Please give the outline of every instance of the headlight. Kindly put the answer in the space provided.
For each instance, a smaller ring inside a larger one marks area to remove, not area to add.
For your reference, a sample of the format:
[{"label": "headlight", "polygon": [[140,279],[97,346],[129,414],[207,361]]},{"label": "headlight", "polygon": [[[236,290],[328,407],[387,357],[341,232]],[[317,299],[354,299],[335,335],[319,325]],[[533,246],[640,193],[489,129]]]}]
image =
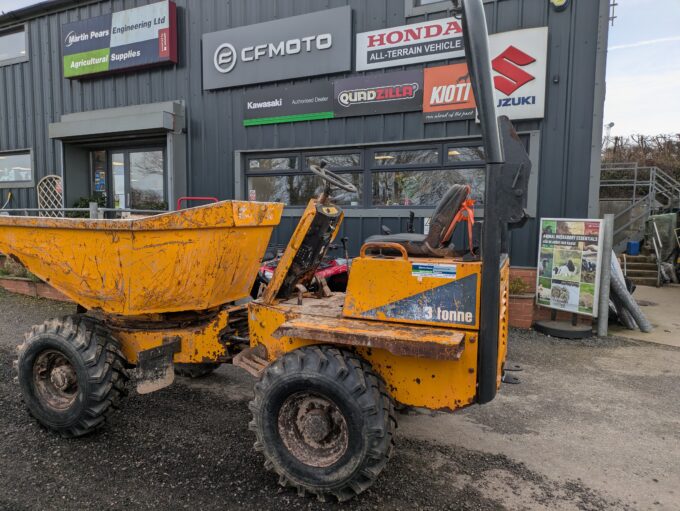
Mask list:
[{"label": "headlight", "polygon": [[268,280],[272,280],[271,279],[273,276],[273,271],[265,270],[263,273],[264,277]]}]

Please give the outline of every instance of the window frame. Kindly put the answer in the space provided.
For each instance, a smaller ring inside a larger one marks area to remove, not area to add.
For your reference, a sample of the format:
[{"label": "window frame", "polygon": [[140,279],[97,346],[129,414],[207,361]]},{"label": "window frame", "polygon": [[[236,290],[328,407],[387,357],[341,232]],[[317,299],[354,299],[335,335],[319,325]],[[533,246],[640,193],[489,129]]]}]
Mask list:
[{"label": "window frame", "polygon": [[[299,175],[312,175],[312,171],[292,169],[280,170],[269,170],[249,169],[249,161],[255,159],[293,157],[297,157],[300,165],[306,165],[306,157],[356,153],[361,157],[359,167],[350,167],[334,170],[341,174],[363,174],[363,185],[361,193],[361,200],[356,206],[342,205],[343,209],[367,210],[432,210],[436,205],[398,205],[386,206],[373,204],[373,174],[377,172],[391,172],[408,171],[431,172],[429,171],[485,168],[486,160],[466,161],[447,163],[443,152],[452,147],[479,147],[483,145],[479,137],[454,142],[441,140],[395,144],[376,144],[328,149],[320,148],[311,148],[294,151],[283,149],[279,152],[272,150],[243,152],[243,181],[241,185],[243,197],[248,197],[249,193],[248,181],[249,177],[266,177]],[[437,150],[438,154],[437,163],[421,164],[375,165],[374,153],[395,151],[424,150]],[[305,205],[292,205],[286,204],[285,209],[294,211],[303,209]]]},{"label": "window frame", "polygon": [[36,170],[34,153],[32,148],[25,148],[21,149],[17,149],[0,151],[0,156],[9,155],[24,154],[28,153],[31,167],[31,181],[0,181],[0,189],[6,189],[33,188],[35,187],[36,179],[35,170]]},{"label": "window frame", "polygon": [[0,60],[0,67],[2,67],[22,63],[29,62],[30,59],[29,54],[30,54],[28,33],[28,27],[26,23],[22,23],[24,24],[17,25],[0,30],[0,38],[5,35],[8,35],[17,32],[23,32],[24,36],[25,44],[25,48],[26,52],[24,56],[15,57],[10,59]]}]

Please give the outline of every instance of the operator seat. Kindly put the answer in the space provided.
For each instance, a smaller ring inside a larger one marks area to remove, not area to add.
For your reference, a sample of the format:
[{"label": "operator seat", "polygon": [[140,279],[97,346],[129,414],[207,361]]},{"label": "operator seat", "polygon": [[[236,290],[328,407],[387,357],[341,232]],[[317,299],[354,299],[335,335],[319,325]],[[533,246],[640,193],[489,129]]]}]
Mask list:
[{"label": "operator seat", "polygon": [[450,228],[464,204],[470,193],[470,186],[466,185],[454,184],[443,196],[432,215],[428,234],[404,233],[381,235],[372,235],[366,239],[365,243],[373,242],[380,243],[395,243],[404,247],[410,256],[450,257],[454,255],[454,246],[449,243],[451,235]]}]

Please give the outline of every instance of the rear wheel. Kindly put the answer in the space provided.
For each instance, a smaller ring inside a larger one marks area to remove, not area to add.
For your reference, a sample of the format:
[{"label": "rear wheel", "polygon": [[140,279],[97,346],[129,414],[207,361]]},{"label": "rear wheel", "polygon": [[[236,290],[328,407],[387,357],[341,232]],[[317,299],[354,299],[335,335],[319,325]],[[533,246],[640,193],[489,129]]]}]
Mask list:
[{"label": "rear wheel", "polygon": [[119,407],[120,401],[126,394],[125,385],[128,379],[119,345],[106,329],[91,319],[76,315],[48,321],[32,329],[26,336],[26,340],[18,349],[18,378],[24,401],[29,411],[42,425],[67,437],[82,436],[102,426],[112,411]]},{"label": "rear wheel", "polygon": [[217,363],[200,363],[196,364],[184,363],[175,363],[174,368],[175,374],[186,377],[193,378],[200,378],[208,375],[215,371],[221,364]]},{"label": "rear wheel", "polygon": [[361,493],[373,483],[387,463],[393,448],[393,437],[396,426],[393,401],[389,396],[383,382],[366,361],[354,354],[327,346],[309,346],[288,353],[269,366],[255,387],[255,399],[249,404],[254,417],[249,427],[256,432],[255,449],[263,452],[266,459],[265,467],[278,473],[280,485],[296,487],[301,494],[307,491],[321,498],[332,495],[342,501]]}]

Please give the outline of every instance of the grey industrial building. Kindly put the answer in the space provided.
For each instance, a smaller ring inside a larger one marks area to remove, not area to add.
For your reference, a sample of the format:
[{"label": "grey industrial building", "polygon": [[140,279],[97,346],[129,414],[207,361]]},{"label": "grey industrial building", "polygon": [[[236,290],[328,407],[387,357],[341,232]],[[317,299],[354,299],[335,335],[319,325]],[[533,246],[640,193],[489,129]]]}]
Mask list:
[{"label": "grey industrial building", "polygon": [[[463,62],[463,50],[449,0],[178,0],[169,3],[150,0],[50,0],[0,16],[0,202],[8,208],[37,207],[36,183],[47,174],[62,176],[65,208],[96,198],[111,208],[173,209],[181,196],[212,196],[221,199],[280,200],[288,203],[274,242],[285,243],[304,204],[318,189],[318,182],[308,171],[308,165],[323,160],[360,187],[358,195],[338,194],[346,215],[342,234],[349,236],[351,251],[357,253],[362,240],[385,226],[402,231],[411,210],[416,212],[416,229],[422,229],[443,191],[453,182],[470,182],[476,199],[481,199],[483,155],[474,111],[446,94],[446,70],[427,70]],[[533,164],[528,204],[532,219],[512,235],[512,264],[535,265],[539,217],[597,217],[602,120],[609,0],[486,0],[500,114],[509,114],[527,147]],[[483,217],[484,204],[477,202],[476,215]],[[466,83],[462,72],[453,85]]]}]

